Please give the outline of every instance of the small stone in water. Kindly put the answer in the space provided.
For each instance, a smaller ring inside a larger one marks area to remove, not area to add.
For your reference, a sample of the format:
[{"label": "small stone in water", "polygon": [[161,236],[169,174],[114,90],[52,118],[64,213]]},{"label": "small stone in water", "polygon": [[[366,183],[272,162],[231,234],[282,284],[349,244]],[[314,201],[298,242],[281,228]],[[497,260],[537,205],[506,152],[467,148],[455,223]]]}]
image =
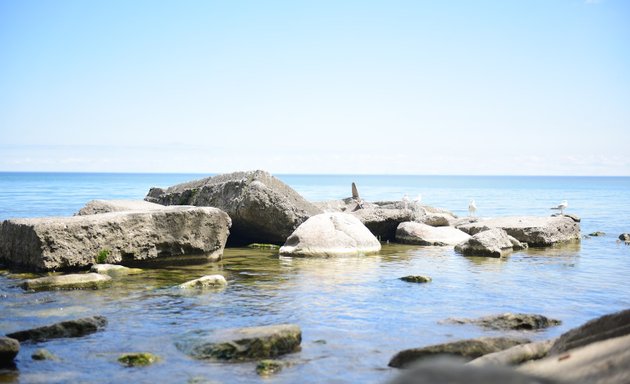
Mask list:
[{"label": "small stone in water", "polygon": [[263,376],[268,376],[274,374],[278,372],[282,369],[283,365],[281,361],[273,360],[262,360],[257,364],[256,369],[257,374]]},{"label": "small stone in water", "polygon": [[399,279],[407,282],[418,283],[427,283],[432,281],[432,278],[428,276],[416,275],[411,275],[409,276],[402,277]]},{"label": "small stone in water", "polygon": [[137,353],[130,353],[121,355],[118,359],[118,362],[128,367],[146,366],[150,365],[154,363],[158,360],[157,356],[150,353],[142,352]]},{"label": "small stone in water", "polygon": [[31,356],[33,360],[58,360],[57,356],[56,356],[52,353],[46,349],[41,348],[35,351]]}]

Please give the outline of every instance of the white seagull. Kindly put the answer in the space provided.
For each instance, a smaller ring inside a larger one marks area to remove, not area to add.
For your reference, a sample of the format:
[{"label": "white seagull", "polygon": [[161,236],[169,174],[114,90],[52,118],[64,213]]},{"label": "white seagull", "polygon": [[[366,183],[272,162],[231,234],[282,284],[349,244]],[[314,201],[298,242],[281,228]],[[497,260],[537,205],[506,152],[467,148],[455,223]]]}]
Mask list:
[{"label": "white seagull", "polygon": [[474,199],[471,199],[468,206],[469,216],[474,216],[477,210],[477,207]]},{"label": "white seagull", "polygon": [[568,207],[568,203],[567,200],[563,200],[558,206],[550,208],[556,210],[560,210],[560,214],[564,215],[564,210]]}]

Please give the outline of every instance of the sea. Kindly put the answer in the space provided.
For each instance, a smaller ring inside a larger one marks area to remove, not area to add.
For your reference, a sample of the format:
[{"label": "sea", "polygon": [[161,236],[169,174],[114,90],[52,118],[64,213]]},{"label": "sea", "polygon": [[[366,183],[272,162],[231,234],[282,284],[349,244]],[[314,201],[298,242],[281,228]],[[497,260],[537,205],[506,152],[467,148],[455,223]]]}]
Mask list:
[{"label": "sea", "polygon": [[[449,247],[427,247],[384,243],[380,253],[367,256],[319,259],[281,257],[270,249],[226,248],[222,261],[199,265],[145,268],[140,274],[121,277],[108,289],[89,291],[23,292],[18,286],[21,280],[40,275],[0,269],[0,335],[75,318],[101,314],[109,319],[106,329],[84,337],[23,344],[14,367],[0,369],[1,383],[124,383],[385,383],[400,373],[387,363],[400,350],[483,336],[516,336],[536,341],[553,338],[593,318],[630,307],[630,246],[617,239],[621,233],[630,232],[630,177],[340,175],[279,175],[274,175],[312,202],[350,197],[352,181],[366,201],[419,200],[424,204],[447,209],[460,216],[468,215],[468,202],[474,198],[479,218],[522,215],[548,216],[563,199],[569,201],[566,213],[580,216],[583,239],[578,243],[520,251],[503,258],[464,257]],[[70,216],[92,199],[142,199],[151,187],[163,187],[212,175],[202,174],[16,173],[0,173],[0,220],[24,217]],[[284,369],[268,378],[257,375],[255,361],[231,363],[190,359],[175,344],[191,331],[294,323],[302,327],[301,351],[279,357]],[[561,325],[538,331],[500,331],[448,322],[449,318],[473,318],[507,312],[540,314],[563,321]],[[187,292],[173,288],[179,283],[208,274],[223,274],[230,284],[223,290]],[[160,359],[149,367],[127,368],[116,360],[121,354],[131,352],[152,352]],[[429,275],[433,280],[428,284],[414,284],[399,279],[407,275]],[[57,358],[38,362],[30,354],[43,347]],[[587,236],[597,231],[605,233],[600,236]]]}]

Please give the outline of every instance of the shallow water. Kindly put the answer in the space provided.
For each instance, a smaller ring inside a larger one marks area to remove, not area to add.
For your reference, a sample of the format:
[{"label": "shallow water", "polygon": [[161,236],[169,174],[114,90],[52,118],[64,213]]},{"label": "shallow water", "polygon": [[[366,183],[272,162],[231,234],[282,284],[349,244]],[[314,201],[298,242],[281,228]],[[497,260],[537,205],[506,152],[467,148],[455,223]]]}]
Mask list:
[{"label": "shallow water", "polygon": [[[419,189],[425,203],[452,209],[466,205],[468,197],[476,198],[482,215],[500,215],[504,211],[516,214],[549,214],[547,200],[568,199],[574,212],[583,217],[583,233],[601,229],[607,236],[584,239],[581,243],[515,253],[503,259],[461,257],[450,247],[426,247],[385,244],[378,255],[347,258],[313,259],[279,257],[274,251],[242,248],[226,249],[223,261],[202,265],[146,269],[140,274],[120,277],[106,290],[26,293],[13,286],[28,275],[13,275],[4,270],[0,277],[0,334],[90,315],[104,315],[110,320],[105,330],[85,337],[22,344],[15,371],[0,373],[0,382],[129,382],[312,383],[384,382],[397,372],[386,365],[398,350],[471,337],[507,334],[470,325],[455,325],[441,322],[450,317],[475,317],[508,311],[538,313],[564,321],[562,325],[538,332],[506,332],[536,340],[551,338],[594,317],[630,307],[630,247],[614,241],[628,224],[628,181],[614,179],[608,184],[561,180],[549,180],[536,185],[537,180],[476,180],[381,178],[381,185],[365,175],[359,185],[362,195],[371,200],[400,198],[405,193],[413,198]],[[264,380],[255,374],[255,363],[222,363],[193,360],[174,347],[179,336],[194,329],[218,329],[281,323],[298,323],[303,331],[302,351],[280,358],[291,363],[278,374]],[[109,193],[112,184],[97,178],[90,182],[62,181],[58,183],[75,187],[70,193],[61,187],[46,200],[57,209],[38,201],[37,186],[23,197],[18,184],[14,185],[10,197],[0,188],[3,217],[70,214],[91,198],[141,198],[147,189],[143,185],[170,185],[174,176],[186,181],[191,176],[161,175],[160,184],[148,175],[142,182],[116,181],[121,186],[128,182],[128,192],[113,196]],[[343,191],[346,180],[341,177],[295,177],[287,182],[311,200],[323,200]],[[225,289],[183,292],[172,286],[208,274],[223,274],[230,284]],[[160,363],[144,368],[125,368],[115,360],[121,353],[147,350],[160,356]],[[58,356],[60,361],[34,361],[29,357],[37,348],[46,348]],[[405,283],[398,278],[411,274],[431,275],[433,282],[426,284]],[[48,188],[51,181],[38,181]]]}]

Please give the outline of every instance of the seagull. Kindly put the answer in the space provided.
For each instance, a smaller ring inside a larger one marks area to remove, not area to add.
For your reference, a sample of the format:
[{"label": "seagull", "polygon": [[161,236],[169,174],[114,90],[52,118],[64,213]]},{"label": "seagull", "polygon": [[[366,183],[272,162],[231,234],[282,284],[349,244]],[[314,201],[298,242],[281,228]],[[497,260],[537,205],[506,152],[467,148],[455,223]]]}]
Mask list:
[{"label": "seagull", "polygon": [[469,216],[474,216],[476,212],[477,208],[476,204],[474,199],[471,199],[468,206]]},{"label": "seagull", "polygon": [[550,208],[556,210],[560,210],[560,214],[563,215],[564,215],[564,210],[568,207],[568,203],[567,200],[563,200],[558,206]]}]

